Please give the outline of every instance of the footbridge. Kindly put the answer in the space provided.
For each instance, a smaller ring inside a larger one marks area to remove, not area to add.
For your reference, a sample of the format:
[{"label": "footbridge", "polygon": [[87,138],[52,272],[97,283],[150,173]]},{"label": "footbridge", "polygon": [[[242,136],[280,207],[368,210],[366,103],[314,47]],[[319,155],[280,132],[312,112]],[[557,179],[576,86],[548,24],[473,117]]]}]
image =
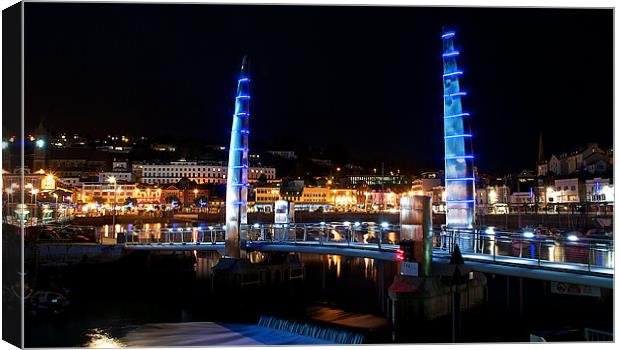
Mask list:
[{"label": "footbridge", "polygon": [[[512,232],[433,229],[433,263],[447,263],[454,247],[458,245],[467,264],[475,270],[482,272],[587,285],[613,289],[614,263],[614,249],[612,240],[601,240],[572,236],[565,237],[559,236],[537,235],[532,232]],[[400,230],[399,225],[352,222],[321,223],[294,224],[262,224],[242,225],[246,249],[251,252],[290,252],[335,255],[396,261]],[[183,250],[216,251],[223,255],[225,251],[225,226],[204,226],[203,227],[167,228],[155,230],[134,230],[126,232],[126,241],[124,245],[125,250],[160,251],[178,251]]]}]

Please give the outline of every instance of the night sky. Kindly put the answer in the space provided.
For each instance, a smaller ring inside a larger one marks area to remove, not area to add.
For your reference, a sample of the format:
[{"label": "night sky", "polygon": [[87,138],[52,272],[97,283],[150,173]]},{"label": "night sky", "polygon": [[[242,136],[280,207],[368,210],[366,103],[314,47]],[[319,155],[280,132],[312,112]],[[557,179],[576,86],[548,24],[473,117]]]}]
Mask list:
[{"label": "night sky", "polygon": [[443,168],[441,27],[446,24],[457,31],[456,42],[461,52],[459,64],[464,73],[461,86],[468,93],[463,106],[472,116],[476,164],[483,172],[506,172],[535,167],[539,131],[543,132],[547,156],[590,142],[611,146],[613,134],[613,10],[438,8],[402,7],[343,7],[105,4],[60,4],[26,3],[25,90],[27,133],[42,120],[49,129],[98,136],[110,133],[153,136],[182,135],[199,138],[207,144],[227,144],[228,140],[238,72],[243,54],[249,54],[253,87],[250,143],[280,146],[287,144],[340,147],[348,152],[351,160],[379,160],[418,171]]}]

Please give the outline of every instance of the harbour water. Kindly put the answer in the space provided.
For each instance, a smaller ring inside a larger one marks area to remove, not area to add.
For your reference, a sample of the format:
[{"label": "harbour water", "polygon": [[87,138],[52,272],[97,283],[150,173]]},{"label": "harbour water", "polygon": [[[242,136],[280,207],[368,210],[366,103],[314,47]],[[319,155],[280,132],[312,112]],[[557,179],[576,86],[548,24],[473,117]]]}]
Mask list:
[{"label": "harbour water", "polygon": [[[451,317],[445,317],[404,333],[394,333],[389,319],[388,308],[388,290],[397,271],[396,262],[331,255],[299,254],[305,270],[304,279],[280,283],[264,288],[249,288],[241,293],[235,290],[214,291],[212,284],[214,267],[220,259],[218,252],[145,252],[133,251],[126,254],[118,261],[102,263],[89,261],[67,266],[27,266],[26,279],[34,291],[57,291],[66,297],[68,304],[58,313],[44,312],[31,307],[26,308],[26,347],[93,347],[270,344],[377,343],[408,342],[452,342]],[[485,306],[463,313],[461,317],[459,342],[482,342],[527,341],[533,332],[551,330],[592,328],[605,331],[612,328],[613,299],[610,291],[603,289],[600,297],[551,294],[549,282],[488,275],[488,300]],[[253,252],[249,257],[252,263],[262,262],[268,253]],[[531,253],[530,247],[519,247],[523,255]],[[110,231],[110,227],[99,227],[100,232]],[[497,249],[513,249],[499,244]],[[130,227],[117,227],[117,233]]]}]

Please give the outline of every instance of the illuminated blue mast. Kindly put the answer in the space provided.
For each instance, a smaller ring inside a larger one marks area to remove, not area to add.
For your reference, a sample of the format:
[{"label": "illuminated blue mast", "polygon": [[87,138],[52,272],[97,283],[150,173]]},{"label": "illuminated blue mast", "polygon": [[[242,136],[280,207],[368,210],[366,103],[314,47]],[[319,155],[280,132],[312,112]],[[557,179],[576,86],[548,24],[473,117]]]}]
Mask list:
[{"label": "illuminated blue mast", "polygon": [[444,123],[445,165],[446,199],[446,225],[450,228],[473,228],[475,214],[475,198],[473,162],[472,139],[469,114],[463,111],[462,99],[467,93],[460,91],[459,78],[464,73],[458,69],[457,60],[460,52],[454,48],[455,31],[444,31],[442,35],[443,49],[443,89]]},{"label": "illuminated blue mast", "polygon": [[227,176],[226,205],[226,220],[225,255],[234,258],[245,258],[245,238],[242,232],[242,226],[247,224],[248,166],[248,152],[249,120],[250,82],[248,73],[247,56],[244,56],[239,77],[231,132]]}]

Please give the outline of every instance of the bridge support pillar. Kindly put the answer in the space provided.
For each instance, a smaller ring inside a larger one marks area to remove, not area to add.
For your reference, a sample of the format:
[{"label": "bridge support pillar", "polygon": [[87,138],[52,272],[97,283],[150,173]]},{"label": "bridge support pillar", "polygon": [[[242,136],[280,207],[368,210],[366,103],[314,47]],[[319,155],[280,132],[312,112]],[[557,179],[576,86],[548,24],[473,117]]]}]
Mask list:
[{"label": "bridge support pillar", "polygon": [[400,236],[401,240],[406,240],[413,241],[414,258],[418,265],[418,271],[420,276],[429,276],[432,258],[432,222],[431,197],[427,196],[415,196],[410,195],[401,197],[400,206]]},{"label": "bridge support pillar", "polygon": [[412,329],[420,330],[420,335],[433,332],[425,332],[424,328],[428,321],[453,314],[454,318],[453,336],[458,337],[459,319],[460,311],[472,308],[484,303],[486,299],[486,277],[481,273],[474,272],[463,264],[459,248],[455,246],[455,255],[450,264],[432,264],[432,233],[431,198],[426,196],[404,196],[401,200],[401,213],[400,217],[401,231],[401,240],[413,240],[413,255],[418,265],[417,273],[407,268],[402,264],[410,264],[415,262],[402,262],[392,284],[388,289],[389,297],[389,314],[395,330],[395,337],[399,339],[399,334],[411,335]]}]

